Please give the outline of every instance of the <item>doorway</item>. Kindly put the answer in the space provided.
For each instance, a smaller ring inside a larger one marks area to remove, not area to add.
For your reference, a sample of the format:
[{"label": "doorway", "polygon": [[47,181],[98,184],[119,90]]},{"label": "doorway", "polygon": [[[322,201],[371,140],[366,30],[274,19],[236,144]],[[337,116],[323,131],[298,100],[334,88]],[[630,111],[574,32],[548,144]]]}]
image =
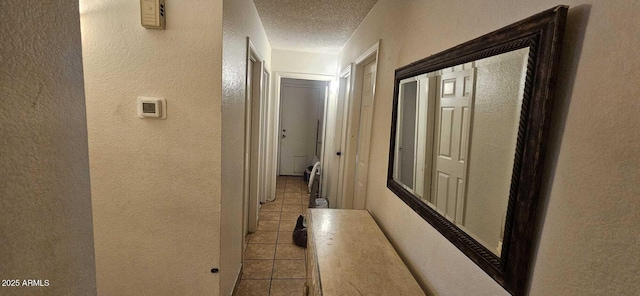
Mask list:
[{"label": "doorway", "polygon": [[345,171],[347,144],[347,128],[349,120],[349,103],[351,99],[351,77],[352,65],[350,64],[341,71],[339,76],[338,95],[336,105],[336,110],[333,147],[336,156],[331,156],[338,158],[333,162],[337,164],[337,171],[333,169],[331,185],[331,192],[335,192],[336,196],[335,203],[338,208],[345,208],[344,189]]},{"label": "doorway", "polygon": [[346,154],[343,154],[345,158],[344,163],[344,181],[342,187],[342,208],[353,209],[365,209],[366,203],[366,191],[368,179],[369,157],[373,111],[374,104],[379,41],[357,58],[355,62],[355,70],[353,92],[352,100],[349,103],[348,118],[356,119],[347,122]]},{"label": "doorway", "polygon": [[260,170],[264,171],[264,167],[260,165],[261,145],[261,143],[266,136],[261,132],[262,118],[267,101],[267,94],[264,88],[263,78],[264,68],[264,61],[261,56],[255,48],[249,38],[247,38],[247,70],[245,112],[245,135],[243,197],[243,217],[243,233],[255,232],[257,229],[260,198],[265,193],[259,191],[262,187],[259,181],[261,176]]},{"label": "doorway", "polygon": [[324,118],[325,102],[327,94],[327,81],[322,81],[285,78],[281,80],[280,97],[281,102],[279,172],[279,176],[302,176],[308,167],[319,161],[323,150]]},{"label": "doorway", "polygon": [[[282,89],[293,80],[300,80],[305,83],[309,83],[323,86],[322,105],[317,108],[322,111],[322,120],[319,125],[316,118],[315,130],[311,132],[317,136],[317,144],[314,139],[313,155],[318,157],[322,168],[324,167],[325,141],[326,128],[327,104],[331,95],[329,88],[330,84],[334,81],[335,77],[330,75],[325,75],[285,72],[274,72],[274,112],[273,117],[275,120],[270,136],[273,141],[273,147],[270,147],[272,152],[272,159],[276,161],[269,171],[272,177],[271,184],[276,184],[276,178],[281,174],[281,150],[283,129],[288,131],[284,133],[285,139],[290,136],[289,129],[282,127],[283,113],[282,107],[285,103],[282,99]],[[302,164],[298,164],[298,174],[291,173],[292,176],[299,175],[303,175],[309,165],[313,165],[308,162],[301,173]],[[272,197],[276,195],[276,187],[272,186],[269,193]],[[292,171],[296,164],[290,159],[292,165]],[[323,182],[321,174],[320,185]],[[302,156],[297,160],[302,161]],[[285,109],[293,109],[285,106]]]}]

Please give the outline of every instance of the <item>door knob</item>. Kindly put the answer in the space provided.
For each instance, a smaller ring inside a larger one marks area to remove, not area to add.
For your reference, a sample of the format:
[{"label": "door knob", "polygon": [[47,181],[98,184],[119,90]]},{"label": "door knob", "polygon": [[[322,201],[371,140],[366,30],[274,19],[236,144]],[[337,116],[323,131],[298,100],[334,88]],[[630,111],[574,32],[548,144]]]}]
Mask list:
[{"label": "door knob", "polygon": [[341,152],[337,152],[336,154],[337,156],[341,156],[342,153]]}]

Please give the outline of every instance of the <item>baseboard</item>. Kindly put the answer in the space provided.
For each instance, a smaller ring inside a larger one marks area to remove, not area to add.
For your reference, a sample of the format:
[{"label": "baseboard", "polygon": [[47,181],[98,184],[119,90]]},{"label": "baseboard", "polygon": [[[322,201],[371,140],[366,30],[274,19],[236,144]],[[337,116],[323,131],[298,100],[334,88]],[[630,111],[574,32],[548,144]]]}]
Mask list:
[{"label": "baseboard", "polygon": [[232,296],[236,294],[240,281],[242,276],[243,270],[243,263],[241,263],[240,268],[235,281],[233,291],[232,289],[232,294],[229,296]]}]

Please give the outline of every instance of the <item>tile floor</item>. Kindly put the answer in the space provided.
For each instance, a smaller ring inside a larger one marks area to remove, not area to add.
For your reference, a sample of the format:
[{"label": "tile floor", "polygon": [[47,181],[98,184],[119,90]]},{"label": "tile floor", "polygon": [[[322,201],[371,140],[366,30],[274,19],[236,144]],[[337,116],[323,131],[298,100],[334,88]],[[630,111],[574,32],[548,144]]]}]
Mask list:
[{"label": "tile floor", "polygon": [[276,184],[276,199],[272,202],[264,204],[259,211],[259,219],[258,230],[254,233],[247,235],[245,239],[244,264],[242,277],[234,296],[256,295],[275,296],[303,295],[305,287],[306,267],[306,249],[297,246],[293,243],[292,234],[298,216],[304,213],[308,205],[308,192],[307,185],[301,177],[288,177],[278,176]]}]

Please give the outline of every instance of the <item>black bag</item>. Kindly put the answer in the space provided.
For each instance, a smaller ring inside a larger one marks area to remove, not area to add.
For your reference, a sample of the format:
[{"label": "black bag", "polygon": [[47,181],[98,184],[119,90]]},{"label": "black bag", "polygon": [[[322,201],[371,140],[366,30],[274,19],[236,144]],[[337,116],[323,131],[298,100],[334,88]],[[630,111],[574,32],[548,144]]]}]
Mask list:
[{"label": "black bag", "polygon": [[307,229],[303,224],[304,217],[301,215],[297,218],[297,222],[293,232],[293,237],[294,243],[298,246],[306,248],[307,244]]}]

